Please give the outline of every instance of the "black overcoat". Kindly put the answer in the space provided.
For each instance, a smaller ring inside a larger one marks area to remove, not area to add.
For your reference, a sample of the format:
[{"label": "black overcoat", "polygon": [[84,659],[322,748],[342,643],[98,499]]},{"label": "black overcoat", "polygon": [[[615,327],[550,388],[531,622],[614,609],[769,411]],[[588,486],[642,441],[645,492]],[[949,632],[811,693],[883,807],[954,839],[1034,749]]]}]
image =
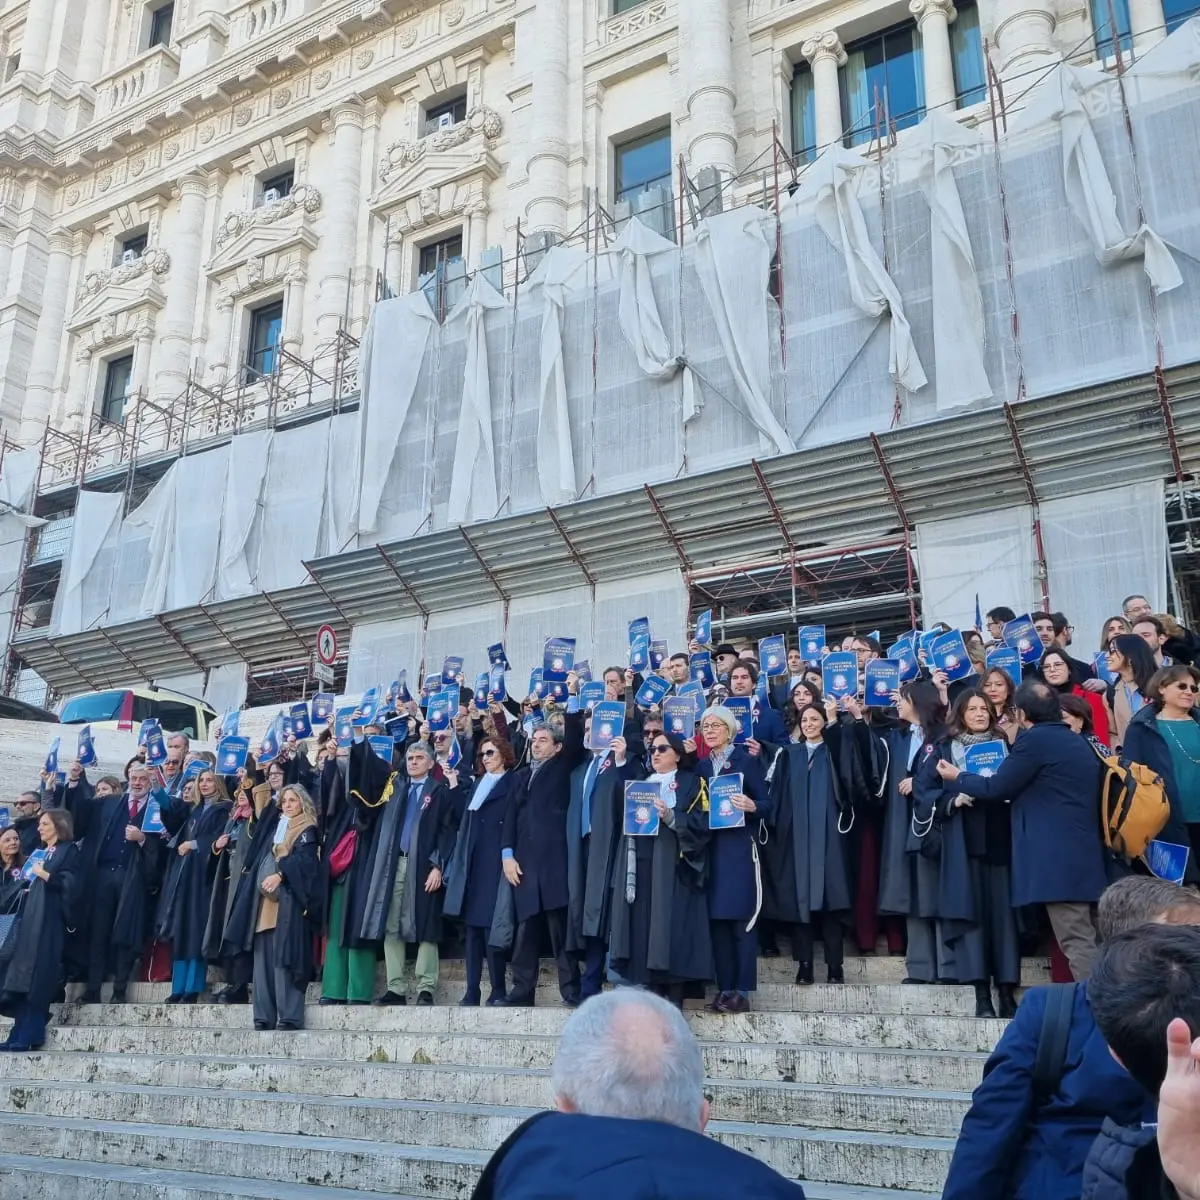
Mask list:
[{"label": "black overcoat", "polygon": [[319,906],[322,896],[318,832],[315,826],[306,829],[298,836],[289,853],[277,861],[276,868],[281,878],[281,884],[276,894],[279,906],[276,922],[274,944],[275,967],[287,974],[293,986],[303,991],[313,977],[313,957],[314,935],[320,928],[322,914]]},{"label": "black overcoat", "polygon": [[202,959],[217,857],[213,852],[213,844],[224,830],[232,807],[228,800],[191,806],[181,799],[167,799],[157,792],[162,802],[161,812],[164,825],[177,844],[194,841],[196,849],[182,857],[175,849],[167,849],[168,859],[158,920],[157,936],[170,942],[173,961]]},{"label": "black overcoat", "polygon": [[[444,915],[460,919],[468,926],[490,929],[494,920],[498,891],[502,876],[502,835],[506,811],[518,778],[516,772],[508,771],[501,776],[478,810],[464,809],[447,875]],[[459,790],[465,790],[461,780]]]},{"label": "black overcoat", "polygon": [[[716,920],[733,920],[749,922],[756,919],[761,899],[761,874],[758,857],[759,830],[770,820],[770,800],[761,759],[736,745],[720,774],[742,773],[743,777],[743,792],[756,803],[756,811],[745,815],[745,824],[738,828],[713,830],[710,846],[710,869],[708,892],[710,918]],[[711,757],[699,761],[698,772],[708,782],[713,774]]]}]

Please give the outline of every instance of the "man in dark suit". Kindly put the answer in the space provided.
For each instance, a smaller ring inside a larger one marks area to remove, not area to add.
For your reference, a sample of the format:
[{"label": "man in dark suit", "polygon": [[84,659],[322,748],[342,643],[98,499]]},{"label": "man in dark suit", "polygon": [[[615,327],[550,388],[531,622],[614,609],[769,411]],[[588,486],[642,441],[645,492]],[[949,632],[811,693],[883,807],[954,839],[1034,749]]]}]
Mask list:
[{"label": "man in dark suit", "polygon": [[757,695],[756,688],[759,672],[757,667],[751,662],[739,661],[730,674],[730,693],[734,696],[750,698],[754,725],[754,739],[758,742],[776,746],[787,744],[788,738],[782,720],[778,712]]},{"label": "man in dark suit", "polygon": [[567,1004],[578,1004],[578,984],[567,940],[569,895],[566,818],[570,800],[570,773],[585,759],[583,714],[566,713],[561,730],[556,724],[544,724],[534,730],[530,740],[530,764],[522,769],[506,814],[502,839],[503,871],[514,890],[517,928],[512,957],[513,981],[506,1006],[533,1006],[536,986],[541,929],[545,925],[558,968],[560,992]]},{"label": "man in dark suit", "polygon": [[1098,946],[1093,910],[1118,863],[1102,844],[1098,806],[1104,766],[1090,744],[1064,724],[1058,693],[1042,682],[1024,681],[1015,693],[1014,706],[1023,729],[1007,757],[992,777],[969,774],[942,760],[936,766],[941,779],[954,782],[961,794],[983,802],[1012,802],[1012,907],[1045,904],[1052,927],[1078,982],[1088,977]]},{"label": "man in dark suit", "polygon": [[76,833],[83,846],[81,870],[88,913],[86,985],[81,1003],[97,1003],[110,959],[113,966],[113,1003],[125,1002],[127,985],[144,946],[153,909],[152,893],[157,889],[165,845],[161,837],[144,833],[142,827],[151,790],[150,769],[144,764],[135,762],[129,769],[127,792],[109,791],[105,779],[97,785],[96,795],[76,813]]}]

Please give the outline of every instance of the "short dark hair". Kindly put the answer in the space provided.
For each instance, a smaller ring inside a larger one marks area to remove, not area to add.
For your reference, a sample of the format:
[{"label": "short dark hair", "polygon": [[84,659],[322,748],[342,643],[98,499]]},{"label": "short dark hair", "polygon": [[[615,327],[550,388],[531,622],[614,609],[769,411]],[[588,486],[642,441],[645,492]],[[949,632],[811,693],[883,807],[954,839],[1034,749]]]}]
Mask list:
[{"label": "short dark hair", "polygon": [[1056,634],[1064,632],[1069,628],[1069,621],[1065,614],[1060,612],[1049,613],[1053,628]]},{"label": "short dark hair", "polygon": [[1185,1020],[1193,1037],[1200,1033],[1200,930],[1195,927],[1151,924],[1124,931],[1102,945],[1087,985],[1088,1001],[1100,1033],[1131,1076],[1151,1094],[1156,1096],[1165,1078],[1167,1066],[1166,1038],[1168,1025],[1177,1017]]},{"label": "short dark hair", "polygon": [[681,661],[687,665],[690,661],[688,653],[678,652],[670,655],[669,661]]},{"label": "short dark hair", "polygon": [[1077,717],[1082,723],[1082,734],[1087,735],[1094,734],[1094,717],[1090,706],[1082,697],[1069,693],[1060,693],[1059,699],[1062,712]]},{"label": "short dark hair", "polygon": [[920,726],[926,739],[932,741],[937,739],[943,731],[946,713],[945,706],[935,685],[929,679],[919,678],[902,684],[900,690],[901,695],[911,704]]},{"label": "short dark hair", "polygon": [[737,670],[746,670],[750,675],[753,683],[757,684],[759,673],[759,669],[756,663],[750,659],[739,658],[738,662],[733,665],[730,670],[730,674]]},{"label": "short dark hair", "polygon": [[479,741],[475,759],[475,767],[477,776],[482,779],[484,772],[482,752],[485,746],[491,745],[499,754],[504,770],[511,770],[515,765],[515,752],[509,741],[503,737],[482,736]]},{"label": "short dark hair", "polygon": [[42,815],[48,817],[54,825],[59,840],[63,842],[70,842],[74,840],[74,831],[73,820],[70,813],[66,809],[60,808],[46,809]]},{"label": "short dark hair", "polygon": [[[1097,928],[1101,942],[1105,942],[1120,934],[1156,922],[1161,916],[1166,918],[1165,923],[1197,923],[1200,919],[1200,896],[1195,891],[1155,877],[1130,875],[1117,881],[1104,890],[1098,905]],[[1178,912],[1183,919],[1177,922],[1171,919]]]},{"label": "short dark hair", "polygon": [[1006,623],[1015,619],[1016,615],[1011,608],[1003,606],[998,606],[988,611],[985,618],[989,621],[994,621]]},{"label": "short dark hair", "polygon": [[986,696],[979,688],[969,688],[960,693],[952,705],[948,726],[948,731],[951,737],[958,737],[970,731],[965,728],[964,717],[967,704],[974,699],[978,699],[983,702],[988,714],[989,724],[987,732],[990,736],[998,734],[995,723],[995,716]]},{"label": "short dark hair", "polygon": [[16,804],[27,803],[32,803],[41,804],[41,796],[37,791],[31,790],[22,791],[18,796]]},{"label": "short dark hair", "polygon": [[1134,599],[1141,599],[1145,600],[1148,598],[1142,593],[1134,593],[1124,598],[1121,604],[1123,612],[1127,607],[1130,602]]},{"label": "short dark hair", "polygon": [[1041,610],[1031,613],[1030,617],[1031,621],[1035,624],[1039,621],[1045,620],[1049,621],[1053,624],[1053,619],[1050,613]]},{"label": "short dark hair", "polygon": [[1052,688],[1043,682],[1036,680],[1025,680],[1018,688],[1013,700],[1014,708],[1021,711],[1031,724],[1062,723],[1062,709],[1059,694]]},{"label": "short dark hair", "polygon": [[1141,624],[1151,624],[1153,627],[1157,636],[1165,636],[1165,628],[1160,620],[1152,615],[1148,614],[1138,617],[1132,624],[1133,628]]}]

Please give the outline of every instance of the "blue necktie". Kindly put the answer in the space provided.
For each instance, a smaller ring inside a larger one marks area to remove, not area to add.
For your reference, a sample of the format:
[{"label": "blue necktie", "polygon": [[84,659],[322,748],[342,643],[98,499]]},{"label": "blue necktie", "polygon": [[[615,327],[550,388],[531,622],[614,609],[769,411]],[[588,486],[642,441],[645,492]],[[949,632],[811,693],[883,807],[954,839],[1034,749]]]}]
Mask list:
[{"label": "blue necktie", "polygon": [[582,836],[586,837],[590,835],[591,823],[591,810],[592,798],[602,758],[601,756],[593,756],[592,760],[588,767],[584,783],[582,811]]},{"label": "blue necktie", "polygon": [[424,785],[423,781],[409,785],[409,804],[405,815],[401,838],[400,848],[402,853],[407,856],[409,854],[412,837],[421,809],[421,793]]}]

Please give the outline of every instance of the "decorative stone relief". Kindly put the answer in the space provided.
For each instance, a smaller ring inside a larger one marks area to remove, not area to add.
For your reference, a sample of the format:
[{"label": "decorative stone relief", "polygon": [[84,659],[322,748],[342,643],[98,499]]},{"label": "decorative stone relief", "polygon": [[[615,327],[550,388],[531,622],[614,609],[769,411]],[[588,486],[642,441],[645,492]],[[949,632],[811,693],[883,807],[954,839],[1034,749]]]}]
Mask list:
[{"label": "decorative stone relief", "polygon": [[503,127],[500,115],[488,107],[478,106],[471,111],[464,120],[453,126],[414,141],[397,141],[385,149],[379,172],[381,182],[386,183],[397,170],[414,164],[429,154],[438,154],[462,145],[475,138],[481,138],[490,149],[500,137]]},{"label": "decorative stone relief", "polygon": [[161,277],[166,275],[170,267],[170,258],[166,251],[149,246],[138,258],[128,263],[122,263],[110,268],[88,272],[83,279],[81,290],[82,296],[96,296],[110,286],[121,286],[147,275]]},{"label": "decorative stone relief", "polygon": [[606,22],[604,28],[604,41],[610,44],[646,30],[666,19],[668,8],[667,0],[646,0],[643,3],[611,17]]},{"label": "decorative stone relief", "polygon": [[297,212],[312,215],[321,209],[321,195],[312,185],[298,185],[284,198],[252,209],[230,213],[223,220],[217,231],[217,242],[218,248],[253,227],[273,224]]}]

